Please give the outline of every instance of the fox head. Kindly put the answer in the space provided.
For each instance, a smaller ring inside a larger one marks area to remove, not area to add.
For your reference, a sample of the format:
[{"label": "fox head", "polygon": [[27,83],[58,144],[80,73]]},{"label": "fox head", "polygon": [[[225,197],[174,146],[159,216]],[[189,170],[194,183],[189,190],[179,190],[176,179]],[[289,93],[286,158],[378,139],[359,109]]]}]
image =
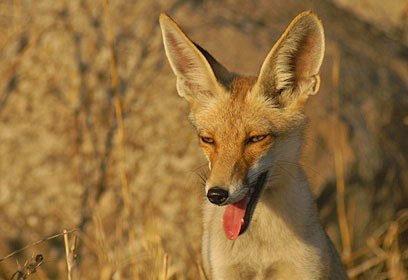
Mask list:
[{"label": "fox head", "polygon": [[319,70],[324,56],[324,34],[322,25],[317,16],[310,12],[304,12],[296,17],[270,51],[262,65],[258,77],[242,77],[229,71],[219,63],[205,50],[189,39],[175,22],[165,14],[160,15],[160,22],[166,54],[177,79],[177,92],[188,101],[191,109],[190,117],[199,137],[200,144],[209,162],[210,172],[206,184],[207,194],[211,202],[220,205],[236,202],[242,199],[250,185],[255,183],[262,174],[273,168],[278,159],[295,160],[298,155],[300,146],[300,137],[305,118],[303,110],[305,103],[309,96],[315,94],[319,88]]}]

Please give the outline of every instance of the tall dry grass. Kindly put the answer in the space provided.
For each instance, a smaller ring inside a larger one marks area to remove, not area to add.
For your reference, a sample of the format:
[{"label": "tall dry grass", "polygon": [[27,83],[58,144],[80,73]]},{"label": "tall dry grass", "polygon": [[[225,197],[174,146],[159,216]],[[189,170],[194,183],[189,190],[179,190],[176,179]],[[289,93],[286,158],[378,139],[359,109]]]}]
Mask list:
[{"label": "tall dry grass", "polygon": [[[37,272],[39,279],[50,279],[41,266],[46,263],[53,265],[54,261],[47,260],[47,256],[41,254],[36,247],[43,243],[49,242],[55,239],[65,247],[66,253],[66,272],[58,273],[58,279],[64,279],[73,280],[82,278],[89,279],[166,279],[178,278],[185,273],[172,265],[172,255],[164,249],[158,228],[152,225],[144,236],[136,242],[144,246],[129,256],[116,251],[117,261],[123,260],[119,265],[110,255],[114,249],[101,231],[99,240],[91,240],[89,235],[76,229],[59,233],[33,243],[13,252],[0,259],[0,263],[13,258],[18,254],[28,250],[39,253],[25,260],[23,266],[17,263],[17,267],[9,278],[3,277],[5,279],[26,279]],[[366,246],[350,252],[346,255],[344,250],[340,252],[347,266],[350,279],[360,279],[367,271],[377,279],[407,279],[406,264],[408,257],[408,248],[401,249],[399,245],[400,235],[408,230],[408,209],[400,212],[396,220],[384,224],[368,237]],[[207,279],[200,263],[199,252],[193,252],[187,265],[193,268],[187,278],[192,279]],[[81,252],[76,249],[81,245],[98,256],[98,263],[95,267],[82,266],[78,268],[76,263],[82,259]]]}]

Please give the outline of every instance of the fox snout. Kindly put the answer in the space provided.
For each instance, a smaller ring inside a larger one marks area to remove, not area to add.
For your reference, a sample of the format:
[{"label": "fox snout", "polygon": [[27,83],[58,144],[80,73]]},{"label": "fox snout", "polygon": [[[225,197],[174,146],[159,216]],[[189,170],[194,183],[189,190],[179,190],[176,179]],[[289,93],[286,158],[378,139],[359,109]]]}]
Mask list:
[{"label": "fox snout", "polygon": [[207,193],[207,197],[210,202],[217,205],[221,205],[228,199],[229,195],[229,191],[223,189],[219,187],[214,187],[210,189],[209,189]]},{"label": "fox snout", "polygon": [[210,202],[216,205],[222,206],[223,205],[234,202],[244,196],[247,190],[246,186],[247,184],[243,182],[238,184],[231,185],[227,184],[207,184],[207,197]]},{"label": "fox snout", "polygon": [[234,203],[240,200],[247,194],[250,189],[252,184],[247,179],[243,179],[239,181],[236,181],[233,185],[228,184],[224,184],[214,185],[208,184],[207,187],[208,191],[207,192],[207,197],[210,202],[215,205],[222,206],[227,204]]},{"label": "fox snout", "polygon": [[206,183],[207,193],[207,197],[210,202],[216,205],[223,205],[235,202],[243,197],[247,191],[247,182],[248,166],[240,153],[228,153],[225,151],[211,157],[212,168]]}]

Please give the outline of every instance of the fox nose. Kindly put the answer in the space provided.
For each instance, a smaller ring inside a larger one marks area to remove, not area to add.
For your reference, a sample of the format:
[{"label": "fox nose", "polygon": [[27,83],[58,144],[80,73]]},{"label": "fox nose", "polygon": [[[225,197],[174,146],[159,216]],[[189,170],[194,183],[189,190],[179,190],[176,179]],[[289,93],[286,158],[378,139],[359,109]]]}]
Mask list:
[{"label": "fox nose", "polygon": [[207,193],[207,197],[211,203],[218,205],[220,205],[227,200],[227,199],[229,195],[228,191],[220,188],[218,187],[214,187],[210,189],[209,189]]}]

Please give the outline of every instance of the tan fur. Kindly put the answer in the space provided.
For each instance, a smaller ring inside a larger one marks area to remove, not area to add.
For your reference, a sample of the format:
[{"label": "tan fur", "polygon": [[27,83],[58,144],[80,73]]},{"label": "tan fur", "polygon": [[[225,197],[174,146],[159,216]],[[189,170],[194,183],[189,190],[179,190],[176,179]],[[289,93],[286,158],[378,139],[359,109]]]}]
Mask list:
[{"label": "tan fur", "polygon": [[[305,12],[296,17],[266,57],[258,78],[243,77],[230,73],[207,52],[192,42],[170,18],[163,14],[160,19],[166,53],[177,78],[177,90],[190,104],[192,121],[201,139],[200,144],[210,163],[210,173],[206,183],[206,191],[216,186],[229,191],[228,203],[233,203],[242,199],[248,191],[248,186],[257,181],[261,173],[268,171],[266,182],[247,231],[233,241],[226,239],[222,224],[225,207],[215,205],[206,200],[203,207],[204,228],[202,252],[207,276],[212,279],[347,279],[346,274],[336,250],[326,234],[318,218],[313,196],[308,186],[307,180],[298,162],[302,141],[302,133],[306,118],[303,112],[303,107],[309,96],[315,94],[319,87],[319,71],[324,52],[324,33],[320,21],[312,12]],[[247,142],[254,136],[262,136],[258,142]]]}]

